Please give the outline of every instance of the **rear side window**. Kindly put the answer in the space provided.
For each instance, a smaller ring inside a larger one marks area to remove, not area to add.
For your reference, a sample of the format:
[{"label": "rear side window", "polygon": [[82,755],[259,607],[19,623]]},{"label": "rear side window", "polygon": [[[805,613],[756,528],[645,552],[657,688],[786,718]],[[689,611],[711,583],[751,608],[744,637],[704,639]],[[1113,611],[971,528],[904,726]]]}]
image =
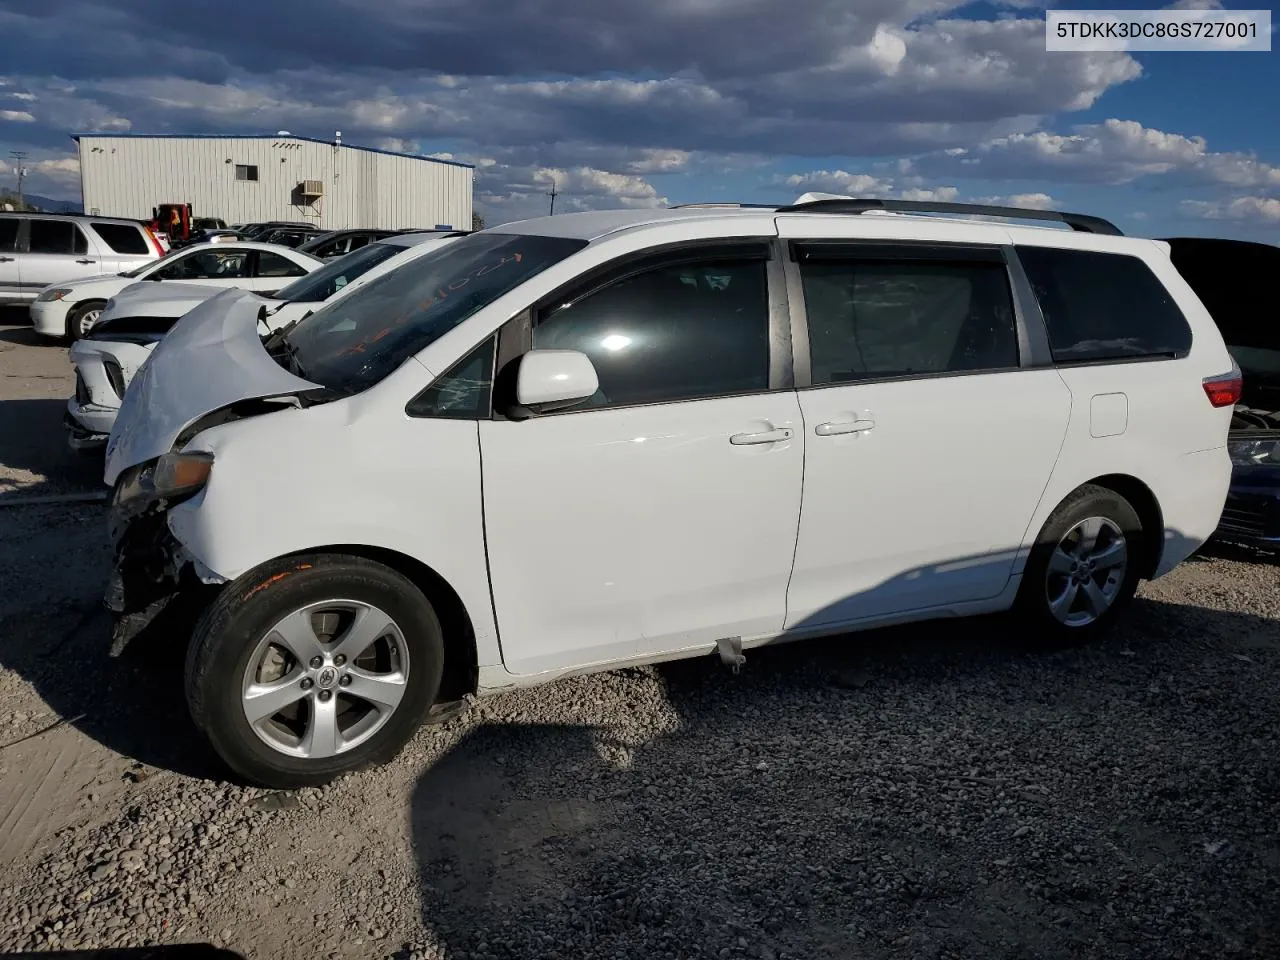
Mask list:
[{"label": "rear side window", "polygon": [[1005,265],[998,260],[808,259],[802,252],[800,265],[809,329],[812,385],[817,386],[871,379],[1016,368],[1019,364],[1015,320]]},{"label": "rear side window", "polygon": [[1127,255],[1040,247],[1017,247],[1017,253],[1044,314],[1053,358],[1057,364],[1183,356],[1190,350],[1192,337],[1190,327],[1168,291],[1141,258]]},{"label": "rear side window", "polygon": [[36,219],[33,218],[30,222],[29,252],[33,253],[54,254],[78,254],[87,252],[87,240],[72,221]]},{"label": "rear side window", "polygon": [[0,218],[0,251],[13,251],[16,246],[16,241],[19,221],[15,219]]},{"label": "rear side window", "polygon": [[95,233],[103,240],[112,251],[119,254],[149,254],[150,250],[141,229],[125,224],[120,224],[97,222],[92,222],[91,226]]},{"label": "rear side window", "polygon": [[617,282],[543,317],[533,328],[532,344],[535,349],[573,349],[587,354],[599,377],[599,391],[576,409],[665,402],[767,390],[769,374],[768,309],[765,259],[740,261],[691,262],[660,267]]},{"label": "rear side window", "polygon": [[256,275],[264,278],[296,277],[305,276],[307,272],[299,265],[281,256],[268,251],[260,251],[258,255]]},{"label": "rear side window", "polygon": [[405,247],[387,244],[373,244],[352,255],[331,262],[280,290],[277,294],[277,299],[293,301],[316,302],[326,300],[347,285],[380,263],[405,251]]}]

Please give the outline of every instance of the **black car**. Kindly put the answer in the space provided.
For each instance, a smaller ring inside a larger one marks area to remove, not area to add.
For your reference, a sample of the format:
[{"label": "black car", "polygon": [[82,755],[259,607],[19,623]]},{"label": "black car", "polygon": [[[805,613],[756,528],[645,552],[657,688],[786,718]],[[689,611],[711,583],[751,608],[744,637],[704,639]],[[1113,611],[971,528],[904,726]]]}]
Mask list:
[{"label": "black car", "polygon": [[300,228],[305,229],[311,227],[310,223],[298,221],[269,221],[246,224],[238,230],[246,240],[260,240],[267,234],[281,228]]},{"label": "black car", "polygon": [[325,232],[316,228],[300,227],[279,227],[260,234],[254,239],[262,242],[278,244],[296,248],[305,242],[323,234]]},{"label": "black car", "polygon": [[394,230],[355,228],[333,231],[315,236],[300,245],[297,249],[323,259],[329,259],[342,256],[369,243],[402,232]]},{"label": "black car", "polygon": [[1216,536],[1220,540],[1280,551],[1280,309],[1277,305],[1276,286],[1280,273],[1280,247],[1256,242],[1202,238],[1168,238],[1173,262],[1210,312],[1243,375],[1243,394],[1233,414],[1228,443],[1233,469],[1231,487]]}]

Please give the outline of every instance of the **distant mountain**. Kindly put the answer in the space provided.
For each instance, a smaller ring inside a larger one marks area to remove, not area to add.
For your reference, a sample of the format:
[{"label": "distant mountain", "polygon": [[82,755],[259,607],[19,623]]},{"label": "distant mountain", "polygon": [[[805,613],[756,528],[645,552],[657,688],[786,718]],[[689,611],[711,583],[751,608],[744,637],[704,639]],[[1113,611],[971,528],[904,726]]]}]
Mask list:
[{"label": "distant mountain", "polygon": [[[57,213],[83,213],[83,208],[79,201],[59,200],[38,195],[28,194],[24,196],[25,203],[30,207],[42,212]],[[6,203],[12,203],[16,205],[16,195],[10,191],[0,192],[0,206]]]},{"label": "distant mountain", "polygon": [[58,200],[37,195],[26,195],[25,200],[31,205],[45,212],[62,213],[83,213],[83,207],[80,201],[64,200]]}]

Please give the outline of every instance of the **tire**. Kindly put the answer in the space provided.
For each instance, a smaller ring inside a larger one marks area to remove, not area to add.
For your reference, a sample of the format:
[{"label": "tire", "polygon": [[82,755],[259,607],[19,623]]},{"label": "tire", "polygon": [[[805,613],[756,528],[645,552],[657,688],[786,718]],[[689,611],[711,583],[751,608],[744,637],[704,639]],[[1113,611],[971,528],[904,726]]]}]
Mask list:
[{"label": "tire", "polygon": [[[1130,603],[1138,585],[1143,547],[1142,522],[1129,502],[1113,490],[1095,485],[1083,485],[1066,498],[1045,522],[1026,564],[1017,602],[1017,612],[1032,631],[1035,644],[1042,647],[1072,646],[1089,641],[1108,629],[1120,612]],[[1122,543],[1123,568],[1113,566],[1115,543]],[[1095,550],[1089,552],[1083,535],[1096,530]],[[1096,561],[1090,569],[1080,563],[1089,557]],[[1108,601],[1099,613],[1099,596]],[[1074,583],[1072,598],[1066,597]]]},{"label": "tire", "polygon": [[105,306],[105,301],[93,300],[78,304],[69,312],[67,320],[66,337],[68,341],[73,342],[81,338],[87,330],[83,329],[85,322],[95,320]]},{"label": "tire", "polygon": [[[382,564],[352,556],[321,554],[272,561],[254,569],[223,589],[196,626],[187,654],[185,674],[186,697],[193,719],[222,760],[242,779],[279,790],[321,785],[345,773],[392,760],[421,724],[440,689],[444,654],[441,625],[429,601],[408,579]],[[387,617],[390,631],[363,630],[376,638],[361,657],[352,627],[371,610],[369,625]],[[371,690],[383,697],[394,688],[400,699],[386,710],[351,694]],[[260,713],[275,701],[263,692],[294,699],[285,709],[251,723],[248,712]],[[292,653],[296,648],[322,656],[315,666]],[[337,653],[345,640],[352,652],[346,663]],[[388,670],[372,672],[380,663]]]}]

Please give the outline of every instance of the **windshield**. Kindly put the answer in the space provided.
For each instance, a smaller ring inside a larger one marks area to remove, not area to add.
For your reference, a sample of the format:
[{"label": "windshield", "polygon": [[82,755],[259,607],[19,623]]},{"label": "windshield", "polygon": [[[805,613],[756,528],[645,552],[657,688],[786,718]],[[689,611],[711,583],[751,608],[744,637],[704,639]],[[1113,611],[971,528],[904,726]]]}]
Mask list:
[{"label": "windshield", "polygon": [[586,246],[586,240],[482,232],[463,237],[377,279],[299,322],[286,337],[294,360],[306,378],[343,393],[360,392],[383,378],[399,365],[511,289]]},{"label": "windshield", "polygon": [[297,302],[320,302],[328,299],[354,280],[377,265],[408,249],[404,246],[374,243],[343,256],[286,286],[276,294],[276,299]]}]

